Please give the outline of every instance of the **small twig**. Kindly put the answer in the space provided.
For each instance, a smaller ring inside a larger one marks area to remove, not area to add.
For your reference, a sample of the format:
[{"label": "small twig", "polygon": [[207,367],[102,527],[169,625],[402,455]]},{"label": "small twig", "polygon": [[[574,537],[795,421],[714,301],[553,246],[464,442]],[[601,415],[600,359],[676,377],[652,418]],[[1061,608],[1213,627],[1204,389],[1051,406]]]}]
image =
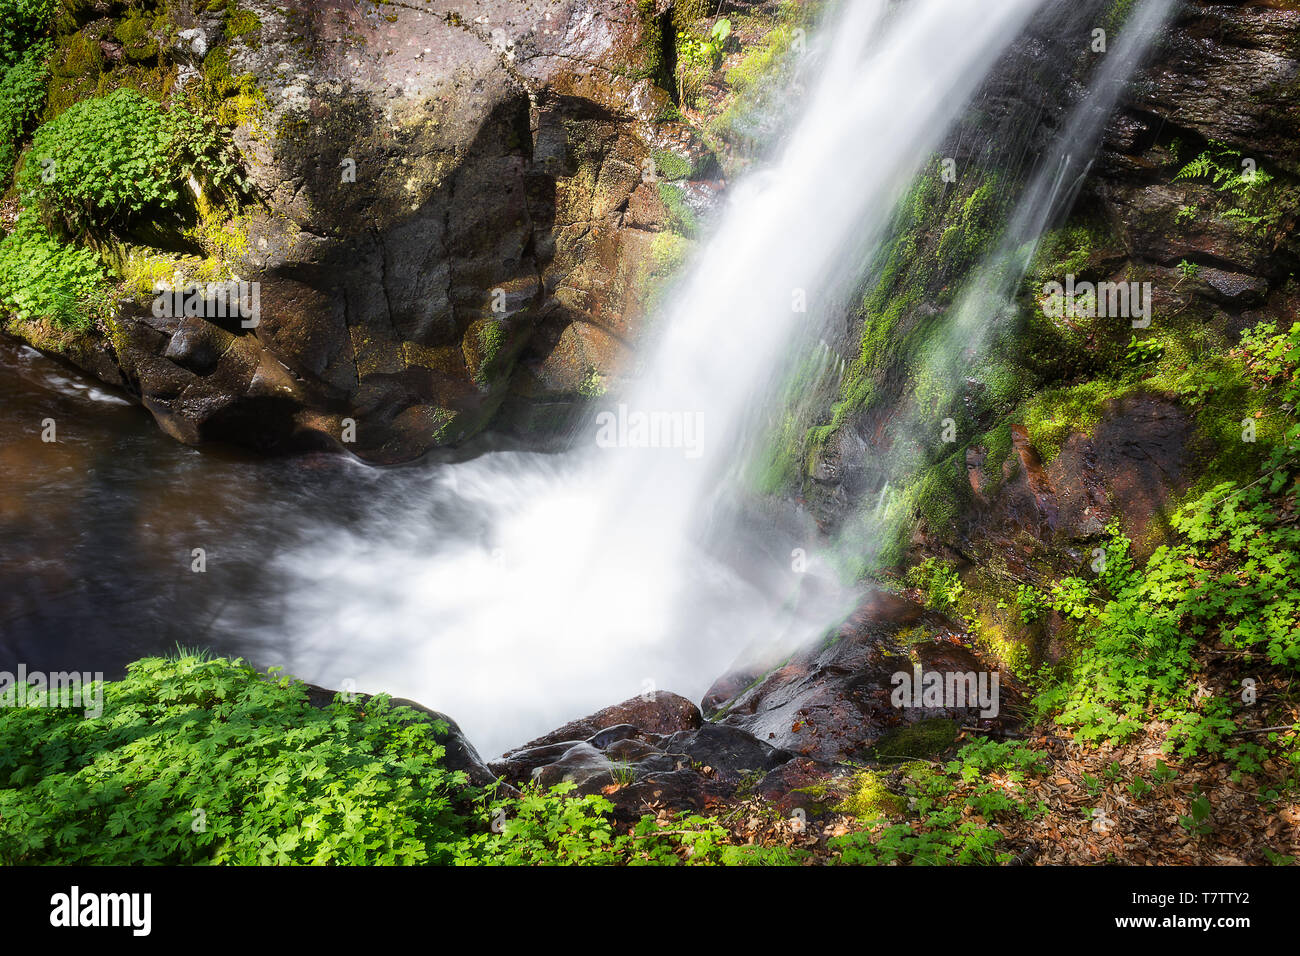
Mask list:
[{"label": "small twig", "polygon": [[1239,494],[1258,484],[1267,478],[1291,464],[1294,460],[1294,458],[1287,460],[1264,474],[1259,478],[1242,488],[1236,489],[1214,503],[1211,507],[1216,507],[1234,495]]},{"label": "small twig", "polygon": [[959,729],[965,731],[996,735],[1004,737],[1014,738],[1027,739],[1027,735],[996,729],[998,728],[983,728],[967,726],[962,725]]},{"label": "small twig", "polygon": [[1254,729],[1246,729],[1233,732],[1230,736],[1234,736],[1263,733],[1278,731],[1291,731],[1295,729],[1296,724],[1290,724]]}]

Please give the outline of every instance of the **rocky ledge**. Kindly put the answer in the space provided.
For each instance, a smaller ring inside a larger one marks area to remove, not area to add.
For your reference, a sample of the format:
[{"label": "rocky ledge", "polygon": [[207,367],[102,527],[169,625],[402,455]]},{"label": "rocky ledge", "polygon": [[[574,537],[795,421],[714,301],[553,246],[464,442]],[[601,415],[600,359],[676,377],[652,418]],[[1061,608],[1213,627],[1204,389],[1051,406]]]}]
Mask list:
[{"label": "rocky ledge", "polygon": [[[659,691],[636,697],[576,720],[484,763],[453,721],[434,713],[449,724],[447,765],[467,772],[474,783],[499,779],[509,788],[572,783],[579,794],[600,793],[613,803],[616,818],[629,822],[662,811],[714,811],[756,797],[788,813],[801,809],[808,820],[832,809],[825,794],[862,762],[930,757],[946,751],[964,732],[999,736],[1009,727],[1019,694],[1013,677],[985,660],[947,619],[901,597],[875,593],[837,630],[764,675],[730,673],[714,684],[701,707],[674,693]],[[1001,704],[997,716],[983,716],[979,707],[893,706],[894,674],[927,671],[998,674]],[[743,686],[743,691],[730,693],[724,688]]]},{"label": "rocky ledge", "polygon": [[[685,203],[707,204],[720,175],[716,162],[662,87],[663,29],[673,4],[614,0],[569,0],[541,5],[520,0],[372,4],[331,0],[291,6],[248,0],[234,12],[203,3],[164,4],[148,22],[167,101],[193,82],[224,91],[237,165],[247,176],[249,193],[233,220],[179,235],[120,236],[123,255],[202,251],[221,274],[259,286],[257,323],[201,315],[156,317],[148,293],[126,301],[101,338],[63,349],[76,364],[136,395],[168,434],[190,444],[216,439],[264,448],[341,447],[377,464],[403,461],[474,435],[489,424],[543,435],[562,426],[594,384],[622,369],[663,254],[654,246],[670,214],[661,185],[673,179]],[[117,86],[136,68],[114,40],[129,13],[123,3],[84,4],[59,23],[59,50],[103,50],[100,85]]]}]

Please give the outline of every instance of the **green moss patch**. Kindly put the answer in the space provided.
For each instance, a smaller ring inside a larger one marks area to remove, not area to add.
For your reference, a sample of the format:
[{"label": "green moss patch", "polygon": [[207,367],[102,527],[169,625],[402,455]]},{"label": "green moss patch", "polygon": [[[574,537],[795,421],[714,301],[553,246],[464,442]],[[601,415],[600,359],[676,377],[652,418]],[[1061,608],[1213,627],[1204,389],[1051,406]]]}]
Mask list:
[{"label": "green moss patch", "polygon": [[936,756],[949,749],[956,741],[960,729],[955,721],[943,717],[923,720],[895,729],[871,746],[870,756],[874,759],[925,758]]}]

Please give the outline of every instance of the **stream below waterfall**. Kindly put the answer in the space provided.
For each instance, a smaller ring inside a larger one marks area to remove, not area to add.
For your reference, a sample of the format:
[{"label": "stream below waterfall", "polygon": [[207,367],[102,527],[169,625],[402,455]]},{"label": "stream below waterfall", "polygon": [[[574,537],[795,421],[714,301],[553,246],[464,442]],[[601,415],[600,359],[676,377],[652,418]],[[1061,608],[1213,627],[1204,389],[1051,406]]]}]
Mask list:
[{"label": "stream below waterfall", "polygon": [[[572,718],[651,689],[671,690],[697,699],[755,636],[776,635],[778,605],[791,593],[787,543],[772,557],[758,537],[723,561],[696,553],[686,580],[648,580],[649,561],[630,567],[606,559],[596,568],[577,548],[592,519],[583,477],[571,457],[489,449],[467,461],[428,460],[400,468],[371,468],[339,454],[262,458],[212,446],[198,452],[163,435],[145,411],[63,364],[9,339],[0,339],[0,399],[5,409],[0,455],[0,660],[35,671],[101,672],[112,680],[137,658],[195,647],[284,671],[325,686],[408,697],[452,715],[488,756]],[[204,569],[196,572],[194,550],[202,548]],[[52,420],[55,442],[42,440]]]}]

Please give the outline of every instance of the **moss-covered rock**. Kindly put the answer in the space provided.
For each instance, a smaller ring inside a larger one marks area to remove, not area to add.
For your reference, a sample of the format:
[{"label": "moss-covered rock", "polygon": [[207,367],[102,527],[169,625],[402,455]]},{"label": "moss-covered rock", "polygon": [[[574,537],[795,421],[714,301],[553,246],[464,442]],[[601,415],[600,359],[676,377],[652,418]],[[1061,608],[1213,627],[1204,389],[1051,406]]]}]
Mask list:
[{"label": "moss-covered rock", "polygon": [[[47,120],[79,100],[129,86],[168,108],[184,103],[230,134],[234,147],[213,152],[214,165],[246,175],[253,188],[236,200],[201,183],[186,183],[198,221],[160,225],[157,236],[129,236],[157,247],[120,257],[123,282],[142,298],[125,311],[118,334],[124,374],[172,433],[189,441],[211,437],[211,413],[235,423],[272,415],[277,421],[249,431],[311,443],[337,441],[347,418],[358,423],[350,450],[382,462],[410,458],[438,444],[465,439],[489,424],[508,394],[516,406],[582,402],[616,373],[657,280],[680,261],[679,249],[652,255],[659,230],[692,233],[695,210],[678,185],[716,169],[690,128],[664,111],[669,95],[654,87],[665,19],[651,2],[630,19],[617,0],[569,0],[543,13],[524,0],[492,0],[477,19],[396,5],[377,18],[360,8],[281,7],[259,0],[201,3],[69,4],[57,30]],[[229,373],[194,382],[167,364],[166,341],[176,330],[149,320],[151,285],[170,270],[188,281],[255,280],[261,292],[260,324],[239,331]],[[551,29],[557,20],[592,25],[575,33]],[[272,384],[274,367],[286,369],[291,389]],[[626,215],[634,194],[642,196],[639,219]],[[512,23],[507,39],[493,25]]]},{"label": "moss-covered rock", "polygon": [[907,809],[907,799],[889,790],[878,771],[861,771],[848,780],[847,794],[839,805],[835,807],[837,811],[865,821],[881,818],[897,817]]},{"label": "moss-covered rock", "polygon": [[920,758],[933,757],[943,753],[955,743],[959,730],[955,721],[941,718],[933,718],[902,726],[886,735],[871,748],[871,756],[877,759]]}]

